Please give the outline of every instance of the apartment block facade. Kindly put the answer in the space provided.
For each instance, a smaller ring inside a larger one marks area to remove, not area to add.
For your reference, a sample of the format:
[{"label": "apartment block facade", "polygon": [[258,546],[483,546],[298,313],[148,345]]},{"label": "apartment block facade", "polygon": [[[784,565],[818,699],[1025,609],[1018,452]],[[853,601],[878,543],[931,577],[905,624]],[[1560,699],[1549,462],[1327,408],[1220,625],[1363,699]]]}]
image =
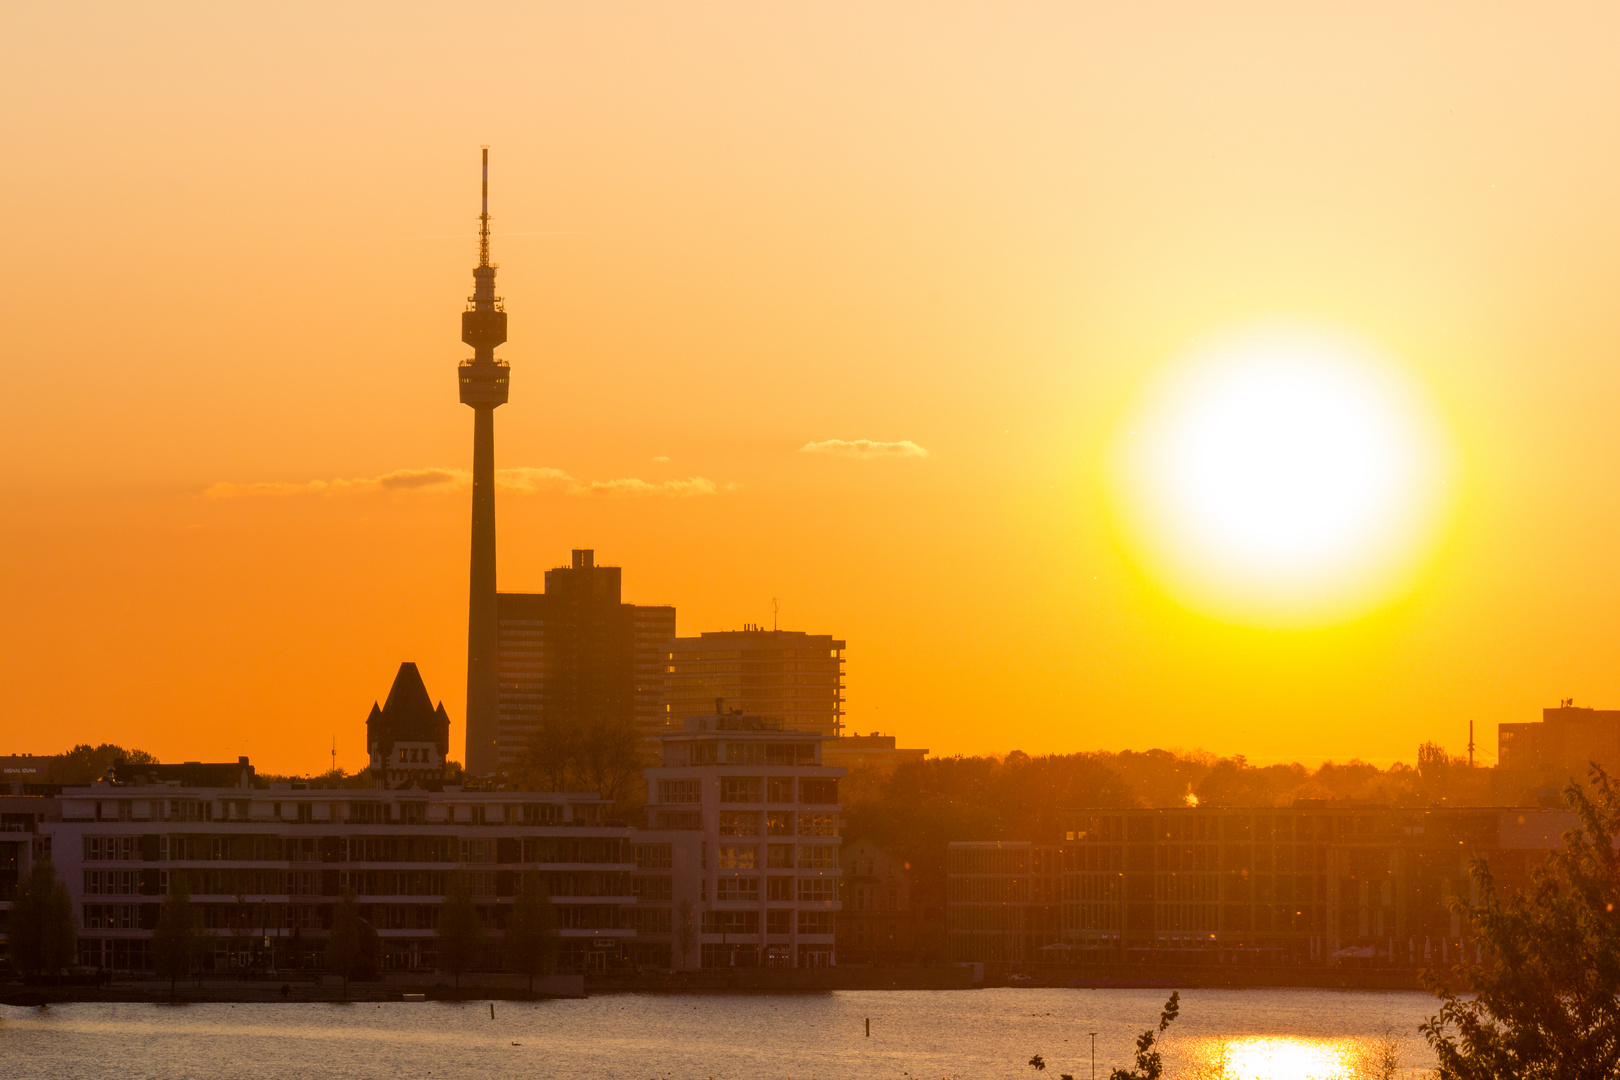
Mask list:
[{"label": "apartment block facade", "polygon": [[135,971],[150,968],[149,943],[162,901],[177,879],[186,881],[208,943],[200,962],[214,971],[321,969],[336,900],[345,889],[356,891],[362,915],[379,934],[379,965],[392,970],[434,966],[434,931],[450,874],[465,871],[491,945],[488,963],[499,964],[499,940],[514,897],[526,878],[537,877],[552,896],[559,924],[559,971],[600,971],[628,957],[635,932],[623,911],[635,902],[629,883],[635,866],[630,828],[603,824],[607,805],[595,795],[533,792],[321,789],[292,786],[209,788],[99,784],[62,791],[59,820],[41,822],[39,832],[79,916],[80,962],[87,967]]},{"label": "apartment block facade", "polygon": [[667,943],[669,965],[676,968],[757,966],[812,967],[836,963],[836,922],[839,910],[841,806],[837,787],[846,770],[821,764],[821,741],[813,733],[790,730],[779,720],[733,712],[685,717],[682,730],[660,736],[661,764],[646,770],[649,830],[635,840],[646,862],[637,868],[637,886],[646,907],[638,916],[638,948],[649,950]]},{"label": "apartment block facade", "polygon": [[681,718],[711,711],[717,697],[748,714],[781,718],[784,728],[832,738],[843,733],[843,669],[845,641],[826,635],[748,627],[739,631],[704,632],[698,637],[676,638],[670,643],[664,689],[665,712],[671,729],[679,729]]}]

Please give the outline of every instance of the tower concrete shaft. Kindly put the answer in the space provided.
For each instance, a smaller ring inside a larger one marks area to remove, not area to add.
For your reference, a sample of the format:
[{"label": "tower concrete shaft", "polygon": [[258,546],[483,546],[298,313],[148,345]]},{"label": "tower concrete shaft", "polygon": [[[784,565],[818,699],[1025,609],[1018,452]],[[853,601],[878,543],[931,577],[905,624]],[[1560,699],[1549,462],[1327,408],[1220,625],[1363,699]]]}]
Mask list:
[{"label": "tower concrete shaft", "polygon": [[486,775],[498,767],[497,738],[499,704],[496,537],[495,532],[494,410],[508,400],[509,365],[493,357],[494,349],[506,340],[507,317],[501,299],[494,294],[496,267],[489,262],[488,147],[483,148],[482,211],[480,217],[480,261],[474,271],[475,291],[462,315],[462,341],[474,348],[474,357],[459,364],[460,401],[475,410],[468,646],[465,768],[469,775]]}]

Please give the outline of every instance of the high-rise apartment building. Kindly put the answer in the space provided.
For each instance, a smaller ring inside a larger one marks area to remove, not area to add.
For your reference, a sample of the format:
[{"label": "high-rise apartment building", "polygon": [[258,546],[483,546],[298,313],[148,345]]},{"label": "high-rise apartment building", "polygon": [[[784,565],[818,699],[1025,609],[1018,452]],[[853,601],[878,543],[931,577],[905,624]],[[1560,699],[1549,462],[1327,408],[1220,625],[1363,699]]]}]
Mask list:
[{"label": "high-rise apartment building", "polygon": [[544,593],[500,593],[497,597],[498,626],[499,718],[496,741],[500,769],[514,768],[547,717],[589,724],[631,720],[649,737],[664,728],[662,668],[676,626],[673,606],[638,606],[621,601],[622,568],[596,565],[592,549],[575,549],[570,565],[546,571]]},{"label": "high-rise apartment building", "polygon": [[665,712],[672,726],[678,728],[684,717],[712,713],[716,698],[747,713],[782,719],[784,728],[830,737],[841,734],[843,709],[843,640],[797,631],[768,630],[751,626],[739,631],[704,632],[698,637],[672,640],[665,679]]}]

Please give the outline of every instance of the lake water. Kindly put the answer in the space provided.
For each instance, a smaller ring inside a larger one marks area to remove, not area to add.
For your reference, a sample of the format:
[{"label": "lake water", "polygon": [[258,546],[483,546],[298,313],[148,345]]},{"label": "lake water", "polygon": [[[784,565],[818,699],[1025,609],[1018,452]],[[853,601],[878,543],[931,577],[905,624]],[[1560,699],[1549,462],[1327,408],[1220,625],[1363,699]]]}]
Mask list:
[{"label": "lake water", "polygon": [[[1090,1031],[1097,1031],[1096,1076],[1131,1063],[1136,1035],[1156,1020],[1167,993],[1153,990],[1018,989],[839,992],[809,995],[618,995],[529,1003],[489,1002],[199,1005],[87,1004],[31,1008],[0,1007],[0,1078],[216,1080],[239,1077],[284,1080],[579,1078],[679,1078],[829,1080],[1038,1077],[1053,1080],[1063,1073],[1090,1080]],[[1419,1075],[1434,1062],[1416,1027],[1436,1006],[1426,994],[1289,990],[1186,990],[1165,1044],[1168,1078],[1240,1080],[1362,1080],[1387,1033],[1400,1042],[1400,1077]],[[1049,1064],[1040,1074],[1027,1063],[1037,1053]]]}]

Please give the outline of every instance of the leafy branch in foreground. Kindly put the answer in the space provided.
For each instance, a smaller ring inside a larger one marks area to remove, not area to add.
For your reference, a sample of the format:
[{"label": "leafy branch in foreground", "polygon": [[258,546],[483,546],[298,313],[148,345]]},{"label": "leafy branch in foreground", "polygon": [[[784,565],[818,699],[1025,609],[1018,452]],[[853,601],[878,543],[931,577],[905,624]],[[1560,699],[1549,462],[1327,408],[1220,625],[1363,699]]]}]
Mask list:
[{"label": "leafy branch in foreground", "polygon": [[1179,1015],[1179,991],[1173,991],[1166,1003],[1156,1029],[1145,1030],[1137,1039],[1136,1066],[1134,1070],[1114,1069],[1109,1080],[1159,1080],[1163,1073],[1163,1065],[1160,1053],[1154,1048],[1158,1038]]},{"label": "leafy branch in foreground", "polygon": [[1565,792],[1580,822],[1532,875],[1529,888],[1522,894],[1500,895],[1487,862],[1477,858],[1470,866],[1477,902],[1457,899],[1452,903],[1478,953],[1470,962],[1467,948],[1449,972],[1425,973],[1426,986],[1441,1000],[1440,1011],[1420,1028],[1437,1056],[1439,1080],[1608,1080],[1620,1076],[1620,900],[1620,855],[1613,846],[1620,829],[1620,793],[1604,770],[1594,764],[1590,789],[1573,782]]}]

